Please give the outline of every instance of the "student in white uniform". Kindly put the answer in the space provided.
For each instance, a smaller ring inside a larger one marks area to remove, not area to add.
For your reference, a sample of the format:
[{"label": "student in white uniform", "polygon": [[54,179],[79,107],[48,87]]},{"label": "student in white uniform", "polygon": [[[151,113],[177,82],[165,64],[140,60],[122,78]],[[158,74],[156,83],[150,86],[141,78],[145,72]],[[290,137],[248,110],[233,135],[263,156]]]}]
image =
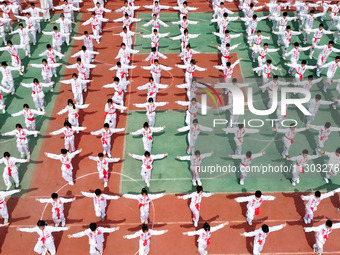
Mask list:
[{"label": "student in white uniform", "polygon": [[327,171],[324,178],[323,178],[326,183],[329,183],[329,179],[333,176],[333,177],[336,176],[339,170],[340,162],[340,147],[338,147],[335,152],[320,151],[321,153],[322,154],[328,156],[328,158],[329,158]]},{"label": "student in white uniform", "polygon": [[210,225],[206,222],[205,222],[202,228],[196,231],[183,232],[183,235],[192,236],[198,235],[199,236],[197,240],[198,244],[198,252],[202,255],[207,255],[208,253],[206,250],[211,241],[211,237],[212,233],[224,227],[230,223],[228,222],[226,222],[221,224],[214,227],[210,227]]},{"label": "student in white uniform", "polygon": [[150,248],[151,236],[162,235],[169,231],[167,230],[152,230],[148,228],[146,224],[143,224],[141,230],[133,234],[123,236],[123,238],[127,239],[131,239],[139,237],[139,245],[138,254],[141,255],[148,255],[150,250]]},{"label": "student in white uniform", "polygon": [[325,224],[322,224],[318,226],[314,227],[305,227],[304,230],[306,232],[315,232],[316,243],[314,244],[313,245],[313,252],[319,255],[321,255],[323,251],[323,247],[326,242],[329,238],[329,235],[333,230],[338,229],[340,228],[340,223],[333,224],[332,220],[327,220]]},{"label": "student in white uniform", "polygon": [[83,196],[91,198],[93,198],[94,208],[96,217],[101,218],[101,221],[104,221],[106,216],[106,212],[105,212],[107,204],[107,200],[116,200],[120,198],[119,196],[118,196],[103,194],[101,190],[100,189],[96,189],[94,193],[85,192],[81,192]]},{"label": "student in white uniform", "polygon": [[76,197],[72,198],[67,198],[59,197],[57,193],[52,193],[51,196],[51,198],[43,199],[44,198],[38,199],[37,197],[36,201],[43,203],[51,204],[52,206],[52,210],[51,208],[52,213],[52,217],[54,224],[55,222],[55,227],[57,227],[61,224],[62,227],[65,227],[66,223],[66,221],[64,213],[64,204],[66,203],[70,203],[74,201],[75,201]]},{"label": "student in white uniform", "polygon": [[[38,55],[41,56],[45,56],[49,57],[47,59],[48,64],[51,65],[56,64],[56,58],[58,55],[59,59],[61,59],[66,56],[62,54],[56,50],[52,48],[50,44],[47,44],[46,46],[47,50]],[[53,73],[56,78],[57,76],[56,68],[52,67],[51,68]]]},{"label": "student in white uniform", "polygon": [[142,161],[141,172],[142,179],[144,180],[148,188],[149,186],[150,188],[151,174],[153,167],[153,161],[156,159],[162,159],[168,156],[168,153],[162,154],[151,155],[147,150],[146,152],[145,150],[144,155],[140,155],[128,153],[129,156],[135,159],[140,160]]},{"label": "student in white uniform", "polygon": [[333,196],[338,192],[340,191],[340,189],[335,189],[337,190],[331,191],[323,194],[322,195],[320,191],[315,191],[315,193],[311,195],[306,195],[308,196],[301,195],[301,199],[304,201],[308,201],[305,206],[306,208],[306,213],[303,218],[305,224],[310,224],[314,217],[314,213],[317,209],[318,206],[323,199]]},{"label": "student in white uniform", "polygon": [[326,122],[323,126],[311,125],[309,125],[309,127],[315,130],[319,131],[318,138],[318,145],[316,149],[315,150],[316,154],[319,154],[320,150],[324,147],[324,143],[328,140],[328,136],[329,136],[331,132],[339,132],[340,130],[340,128],[335,127],[331,127],[331,123],[330,122]]},{"label": "student in white uniform", "polygon": [[292,170],[292,177],[291,182],[294,187],[295,185],[300,183],[300,173],[304,173],[304,168],[306,164],[307,164],[309,160],[313,160],[318,158],[321,157],[321,154],[315,155],[308,155],[308,150],[306,149],[304,149],[301,155],[289,158],[289,157],[286,158],[287,160],[295,162],[295,163]]},{"label": "student in white uniform", "polygon": [[63,133],[65,135],[64,137],[64,141],[65,149],[71,152],[77,151],[76,150],[74,142],[74,132],[80,133],[78,132],[86,129],[86,127],[72,127],[72,126],[68,120],[67,119],[64,123],[64,127],[60,129],[50,132],[50,135],[58,135]]},{"label": "student in white uniform", "polygon": [[64,180],[68,182],[69,185],[74,185],[73,174],[73,167],[71,162],[74,157],[82,151],[82,149],[77,150],[71,153],[67,152],[69,151],[63,148],[64,149],[61,149],[61,154],[58,154],[60,155],[45,152],[45,156],[46,156],[52,159],[60,160],[60,161],[62,165],[61,166],[62,176]]},{"label": "student in white uniform", "polygon": [[154,127],[155,124],[156,112],[157,107],[161,107],[166,105],[169,103],[167,102],[154,102],[154,99],[152,97],[148,98],[148,103],[138,104],[134,104],[135,107],[140,108],[146,108],[146,114],[148,121],[148,123],[150,127]]},{"label": "student in white uniform", "polygon": [[32,233],[36,232],[39,236],[38,241],[34,247],[34,251],[39,254],[47,254],[48,251],[51,255],[56,255],[56,250],[54,242],[54,239],[52,235],[53,232],[57,232],[69,230],[69,228],[67,227],[57,227],[47,226],[46,222],[42,220],[39,220],[36,227],[30,228],[17,228],[17,231]]},{"label": "student in white uniform", "polygon": [[110,158],[104,157],[104,154],[99,152],[97,157],[91,156],[89,156],[89,160],[90,159],[97,162],[97,168],[99,175],[99,179],[103,179],[104,181],[104,188],[107,187],[108,183],[109,171],[109,163],[119,162],[120,158]]},{"label": "student in white uniform", "polygon": [[316,98],[311,99],[308,103],[308,111],[312,114],[310,115],[309,115],[307,120],[306,125],[308,125],[314,120],[317,113],[319,109],[320,105],[331,105],[338,101],[337,100],[336,98],[335,101],[331,101],[321,100],[321,98],[322,98],[320,94],[318,94],[314,97]]},{"label": "student in white uniform", "polygon": [[79,109],[84,109],[88,107],[90,105],[88,104],[78,105],[74,103],[72,99],[68,99],[67,106],[56,114],[59,115],[68,112],[68,120],[71,124],[73,126],[79,126]]},{"label": "student in white uniform", "polygon": [[[9,215],[8,210],[6,203],[5,198],[14,194],[21,192],[21,189],[14,189],[16,190],[8,191],[0,191],[0,214],[1,216],[4,220],[4,224],[8,224],[9,219]],[[0,161],[1,163],[1,159]]]},{"label": "student in white uniform", "polygon": [[29,159],[18,159],[14,157],[11,157],[10,153],[8,152],[4,152],[4,157],[0,159],[0,164],[4,163],[5,165],[5,167],[3,173],[3,179],[8,191],[12,185],[12,184],[9,177],[12,176],[16,186],[16,188],[19,187],[19,180],[18,169],[16,165],[14,164],[19,163],[25,163],[29,162]]},{"label": "student in white uniform", "polygon": [[104,155],[108,155],[109,158],[111,158],[111,137],[114,133],[121,132],[125,131],[125,128],[110,128],[110,125],[107,123],[105,123],[102,129],[95,131],[94,131],[89,134],[97,136],[100,135],[101,135],[101,141],[103,149],[103,153]]},{"label": "student in white uniform", "polygon": [[284,133],[285,135],[283,139],[284,147],[284,149],[282,153],[282,157],[285,158],[288,156],[290,147],[294,142],[294,137],[296,134],[297,133],[302,132],[310,128],[306,127],[308,128],[296,128],[294,123],[291,123],[289,128],[282,129],[280,128],[274,128],[273,131],[275,131],[279,133]]},{"label": "student in white uniform", "polygon": [[86,92],[87,92],[87,84],[93,81],[91,80],[84,80],[80,77],[75,73],[72,74],[72,79],[59,81],[61,82],[59,83],[66,84],[70,84],[71,86],[72,92],[74,96],[74,101],[75,99],[76,104],[81,105],[84,103],[83,95],[83,91]]},{"label": "student in white uniform", "polygon": [[245,197],[241,197],[235,198],[235,201],[239,203],[245,202],[249,202],[247,204],[247,211],[246,215],[248,224],[251,225],[255,217],[255,216],[259,215],[259,209],[260,207],[264,201],[271,201],[275,200],[275,196],[269,196],[271,195],[266,196],[261,194],[263,193],[259,190],[257,190],[254,195],[247,196]]},{"label": "student in white uniform", "polygon": [[200,213],[202,198],[205,197],[209,197],[214,194],[213,193],[207,192],[203,192],[203,187],[201,186],[197,186],[196,188],[196,192],[193,192],[193,193],[181,196],[178,196],[178,199],[182,199],[185,200],[189,198],[191,199],[190,206],[189,206],[191,211],[193,215],[193,220],[195,228],[196,226],[197,228],[198,224]]},{"label": "student in white uniform", "polygon": [[116,129],[117,117],[116,109],[120,109],[122,111],[127,109],[127,107],[119,105],[114,103],[112,99],[110,99],[112,98],[108,99],[104,109],[105,115],[104,113],[105,118],[104,123],[108,123],[110,127]]},{"label": "student in white uniform", "polygon": [[103,254],[104,249],[104,245],[103,245],[105,240],[104,235],[104,233],[111,233],[119,230],[120,229],[119,225],[118,227],[107,228],[105,227],[97,227],[97,223],[90,223],[89,228],[84,231],[68,235],[68,238],[79,238],[87,235],[89,239],[90,250],[89,251],[90,255],[94,255]]},{"label": "student in white uniform", "polygon": [[264,224],[261,228],[251,232],[245,232],[241,234],[241,236],[248,237],[252,237],[254,236],[253,250],[253,254],[255,255],[259,255],[263,248],[266,241],[266,239],[270,233],[276,231],[280,230],[286,226],[286,224],[283,224],[271,227],[268,227],[268,225]]},{"label": "student in white uniform", "polygon": [[14,94],[15,90],[14,83],[12,75],[12,71],[17,71],[21,72],[21,68],[20,66],[14,67],[8,66],[6,62],[4,60],[1,64],[0,71],[2,75],[2,78],[1,85],[7,89],[11,91],[12,95]]},{"label": "student in white uniform", "polygon": [[142,188],[141,192],[142,193],[137,195],[129,194],[125,194],[121,196],[128,199],[134,199],[138,201],[138,206],[140,213],[140,219],[142,224],[146,224],[148,223],[149,211],[150,203],[154,200],[162,197],[166,194],[165,193],[153,194],[149,194],[146,188]]},{"label": "student in white uniform", "polygon": [[159,127],[150,127],[147,121],[143,124],[143,128],[139,129],[138,130],[134,132],[130,132],[130,135],[134,135],[133,136],[142,134],[143,136],[142,140],[144,149],[144,151],[149,151],[147,152],[152,153],[152,148],[153,138],[152,136],[154,132],[159,132],[163,131],[166,127],[167,126]]},{"label": "student in white uniform", "polygon": [[30,151],[28,147],[28,141],[27,136],[30,135],[35,135],[35,138],[41,132],[37,131],[30,131],[26,129],[25,129],[18,123],[17,125],[16,123],[15,129],[12,131],[4,133],[2,133],[2,136],[15,136],[17,137],[16,144],[18,150],[21,155],[22,159],[26,153],[27,159],[30,159]]},{"label": "student in white uniform", "polygon": [[200,186],[202,186],[202,184],[200,180],[199,171],[200,173],[200,167],[203,159],[209,157],[210,157],[213,155],[213,151],[209,152],[211,153],[207,153],[201,154],[202,153],[198,150],[196,150],[194,154],[195,155],[185,156],[177,156],[176,158],[180,160],[183,160],[190,161],[190,170],[192,171],[193,177],[192,182],[193,186],[196,186],[198,184]]},{"label": "student in white uniform", "polygon": [[36,129],[36,125],[34,115],[44,115],[47,113],[43,111],[38,111],[30,108],[28,104],[24,104],[23,106],[23,110],[20,111],[15,113],[11,114],[12,117],[15,117],[23,115],[25,119],[25,128],[30,131],[35,131]]},{"label": "student in white uniform", "polygon": [[[42,64],[27,64],[35,68],[41,68],[41,74],[42,78],[45,83],[50,83],[52,82],[51,79],[53,75],[52,74],[52,68],[54,69],[62,65],[62,63],[48,64],[48,61],[45,59],[43,59],[42,62]],[[53,87],[54,86],[50,87],[50,91],[53,92]]]}]

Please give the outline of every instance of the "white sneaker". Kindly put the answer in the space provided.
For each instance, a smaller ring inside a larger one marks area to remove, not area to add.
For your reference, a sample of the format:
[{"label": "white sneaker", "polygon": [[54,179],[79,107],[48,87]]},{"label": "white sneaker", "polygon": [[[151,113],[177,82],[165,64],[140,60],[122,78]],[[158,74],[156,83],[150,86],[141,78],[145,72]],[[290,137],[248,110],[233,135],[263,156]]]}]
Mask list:
[{"label": "white sneaker", "polygon": [[241,179],[240,181],[240,185],[243,186],[244,184],[244,180]]},{"label": "white sneaker", "polygon": [[57,74],[54,74],[54,77],[57,77]]},{"label": "white sneaker", "polygon": [[194,227],[198,227],[198,222],[194,222]]},{"label": "white sneaker", "polygon": [[146,183],[147,187],[150,187],[150,183],[148,182]]},{"label": "white sneaker", "polygon": [[326,183],[329,183],[329,179],[325,177],[323,178]]},{"label": "white sneaker", "polygon": [[252,221],[247,221],[250,226],[252,225]]},{"label": "white sneaker", "polygon": [[19,183],[18,182],[15,186],[17,189],[19,187]]},{"label": "white sneaker", "polygon": [[24,154],[25,156],[24,152],[21,152],[21,158],[24,158]]},{"label": "white sneaker", "polygon": [[111,158],[111,154],[108,154],[108,157]]},{"label": "white sneaker", "polygon": [[305,224],[309,224],[308,223],[307,219],[303,218]]},{"label": "white sneaker", "polygon": [[198,185],[196,183],[196,181],[192,181],[193,186],[194,186]]},{"label": "white sneaker", "polygon": [[31,54],[29,52],[28,57],[31,58]]},{"label": "white sneaker", "polygon": [[[335,111],[336,109],[336,105],[334,104],[333,103],[332,107]],[[3,109],[3,111],[4,111],[4,110]]]},{"label": "white sneaker", "polygon": [[72,186],[74,185],[74,182],[72,181],[71,180],[68,184]]},{"label": "white sneaker", "polygon": [[294,181],[290,181],[292,182],[292,186],[296,186],[296,182]]},{"label": "white sneaker", "polygon": [[298,178],[296,182],[298,185],[300,183],[300,179]]},{"label": "white sneaker", "polygon": [[200,187],[202,184],[200,180],[197,181],[197,182]]},{"label": "white sneaker", "polygon": [[4,218],[4,224],[7,224],[9,219],[10,218]]},{"label": "white sneaker", "polygon": [[145,224],[148,224],[148,220],[147,221],[146,219]]},{"label": "white sneaker", "polygon": [[108,183],[106,182],[104,182],[104,187],[107,187]]},{"label": "white sneaker", "polygon": [[62,227],[65,227],[66,223],[65,219],[63,222],[62,220]]},{"label": "white sneaker", "polygon": [[8,186],[7,186],[6,190],[9,190],[10,189],[12,185]]},{"label": "white sneaker", "polygon": [[84,90],[84,92],[87,92],[87,87],[85,87]]},{"label": "white sneaker", "polygon": [[58,227],[59,225],[59,223],[57,223],[56,222],[55,227]]}]

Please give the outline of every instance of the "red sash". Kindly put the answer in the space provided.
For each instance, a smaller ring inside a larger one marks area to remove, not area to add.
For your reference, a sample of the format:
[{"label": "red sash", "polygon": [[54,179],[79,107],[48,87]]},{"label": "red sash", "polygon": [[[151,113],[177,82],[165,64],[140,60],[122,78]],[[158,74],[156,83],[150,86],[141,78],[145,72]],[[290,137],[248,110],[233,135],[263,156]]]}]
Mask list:
[{"label": "red sash", "polygon": [[320,141],[322,141],[328,136],[321,136],[320,139]]},{"label": "red sash", "polygon": [[208,238],[207,241],[207,245],[209,245],[211,241],[211,238]]},{"label": "red sash", "polygon": [[71,168],[71,165],[69,164],[65,164],[66,168],[69,169]]},{"label": "red sash", "polygon": [[148,140],[150,141],[154,140],[152,138],[152,136],[148,136]]},{"label": "red sash", "polygon": [[103,136],[101,139],[102,144],[104,145],[108,144],[105,138]]},{"label": "red sash", "polygon": [[140,202],[139,207],[140,210],[141,208],[142,207],[146,205],[147,204],[141,204]]},{"label": "red sash", "polygon": [[8,168],[8,175],[11,176],[12,176],[12,170],[9,166]]},{"label": "red sash", "polygon": [[294,140],[289,138],[286,136],[284,137],[289,140],[290,140],[291,144],[295,143],[294,142]]},{"label": "red sash", "polygon": [[103,169],[103,174],[105,179],[107,179],[108,175],[107,174],[109,173],[105,170],[107,169]]},{"label": "red sash", "polygon": [[57,217],[60,218],[60,209],[59,208],[55,208],[56,214],[57,212]]},{"label": "red sash", "polygon": [[297,166],[301,167],[301,168],[300,172],[303,173],[304,173],[304,167],[300,166],[297,162],[296,164]]},{"label": "red sash", "polygon": [[121,78],[124,78],[126,74],[127,73],[123,72],[121,74]]},{"label": "red sash", "polygon": [[47,238],[43,237],[39,240],[44,244],[45,244],[46,239]]},{"label": "red sash", "polygon": [[196,202],[195,207],[199,212],[200,210],[200,205],[201,204],[197,203]]},{"label": "red sash", "polygon": [[259,207],[257,208],[255,208],[255,216],[259,215]]},{"label": "red sash", "polygon": [[34,121],[34,118],[27,118],[28,121]]},{"label": "red sash", "polygon": [[144,239],[143,246],[147,246],[147,244],[148,240],[146,239],[145,241]]},{"label": "red sash", "polygon": [[74,115],[75,118],[78,118],[79,116],[78,112],[77,114],[76,112]]},{"label": "red sash", "polygon": [[117,91],[117,92],[120,97],[123,93],[123,91],[119,91],[121,92]]}]

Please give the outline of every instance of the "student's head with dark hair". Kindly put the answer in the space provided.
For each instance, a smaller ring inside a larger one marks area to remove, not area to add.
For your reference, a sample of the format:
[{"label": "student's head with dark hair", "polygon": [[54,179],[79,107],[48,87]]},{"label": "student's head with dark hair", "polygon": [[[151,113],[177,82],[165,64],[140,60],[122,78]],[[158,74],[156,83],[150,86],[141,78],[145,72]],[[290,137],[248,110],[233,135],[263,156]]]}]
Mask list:
[{"label": "student's head with dark hair", "polygon": [[299,47],[299,43],[297,42],[295,42],[294,45],[294,47]]},{"label": "student's head with dark hair", "polygon": [[303,155],[308,155],[308,150],[306,149],[305,148],[302,152]]},{"label": "student's head with dark hair", "polygon": [[283,12],[283,16],[286,17],[288,16],[288,13],[287,12]]},{"label": "student's head with dark hair", "polygon": [[313,80],[313,75],[309,75],[308,78],[308,80]]},{"label": "student's head with dark hair", "polygon": [[7,65],[6,61],[4,61],[0,64],[4,67],[8,66]]},{"label": "student's head with dark hair", "polygon": [[223,15],[224,18],[227,18],[228,17],[228,13],[225,12]]},{"label": "student's head with dark hair", "polygon": [[9,152],[4,152],[4,158],[8,158],[7,159],[11,156]]},{"label": "student's head with dark hair", "polygon": [[230,44],[228,42],[226,45],[226,48],[229,48],[230,46]]},{"label": "student's head with dark hair", "polygon": [[40,229],[45,229],[43,228],[47,225],[45,221],[41,220],[40,219],[37,223],[37,225],[39,228]]},{"label": "student's head with dark hair", "polygon": [[112,104],[113,102],[113,101],[110,97],[107,101],[107,103]]},{"label": "student's head with dark hair", "polygon": [[58,198],[58,194],[56,193],[52,193],[51,196],[52,199],[55,200]]},{"label": "student's head with dark hair", "polygon": [[327,220],[325,224],[328,228],[331,228],[333,224],[331,220]]},{"label": "student's head with dark hair", "polygon": [[197,150],[193,153],[197,156],[201,156],[199,155],[201,154],[199,150]]},{"label": "student's head with dark hair", "polygon": [[253,16],[253,20],[257,19],[257,15],[255,13]]},{"label": "student's head with dark hair", "polygon": [[28,104],[24,104],[23,107],[25,109],[29,109],[29,105]]},{"label": "student's head with dark hair", "polygon": [[45,66],[48,62],[47,61],[47,60],[48,59],[43,59],[42,62]]},{"label": "student's head with dark hair", "polygon": [[101,158],[105,157],[104,156],[104,155],[101,151],[99,154],[98,152],[98,157]]},{"label": "student's head with dark hair", "polygon": [[125,46],[124,47],[126,46],[125,43],[121,43],[121,47]]},{"label": "student's head with dark hair", "polygon": [[291,29],[291,26],[287,25],[289,26],[286,26],[286,29],[289,30]]},{"label": "student's head with dark hair", "polygon": [[330,122],[326,122],[324,126],[326,129],[330,128],[331,124]]},{"label": "student's head with dark hair", "polygon": [[263,224],[261,228],[264,233],[268,233],[269,232],[269,228],[268,225],[264,224],[264,226]]},{"label": "student's head with dark hair", "polygon": [[158,65],[159,61],[158,59],[155,59],[154,62],[155,65],[157,63]]},{"label": "student's head with dark hair", "polygon": [[114,82],[119,82],[121,80],[117,77],[115,77],[114,80]]},{"label": "student's head with dark hair", "polygon": [[145,129],[149,128],[149,126],[148,122],[144,122],[143,127]]},{"label": "student's head with dark hair", "polygon": [[11,40],[8,40],[7,43],[9,46],[13,45],[13,44]]},{"label": "student's head with dark hair", "polygon": [[76,60],[77,62],[81,62],[81,58],[79,56]]},{"label": "student's head with dark hair", "polygon": [[184,29],[183,33],[185,34],[188,33],[188,29]]},{"label": "student's head with dark hair", "polygon": [[269,58],[266,62],[267,64],[271,64],[272,62],[271,58],[270,60]]},{"label": "student's head with dark hair", "polygon": [[76,109],[76,107],[72,99],[68,99],[67,103],[70,107],[72,104],[73,109]]},{"label": "student's head with dark hair", "polygon": [[203,194],[203,187],[199,185],[198,185],[196,189],[196,191],[199,195],[202,191]]},{"label": "student's head with dark hair", "polygon": [[254,4],[252,3],[250,3],[250,7],[253,8],[254,6]]},{"label": "student's head with dark hair", "polygon": [[241,124],[238,124],[238,128],[240,129],[244,128],[244,124],[243,123],[239,123]]},{"label": "student's head with dark hair", "polygon": [[67,127],[72,128],[72,125],[71,124],[67,119],[64,123],[64,127]]},{"label": "student's head with dark hair", "polygon": [[15,125],[16,129],[22,129],[22,125],[18,123],[17,125],[16,123],[16,127]]},{"label": "student's head with dark hair", "polygon": [[237,78],[233,78],[232,81],[232,83],[237,83]]},{"label": "student's head with dark hair", "polygon": [[230,32],[230,31],[226,29],[225,32],[225,34],[229,34]]},{"label": "student's head with dark hair", "polygon": [[228,61],[226,64],[227,67],[229,68],[231,66],[231,62]]},{"label": "student's head with dark hair", "polygon": [[56,31],[58,31],[58,27],[57,26],[53,26],[53,30]]},{"label": "student's head with dark hair", "polygon": [[278,75],[274,75],[273,78],[273,80],[278,80]]},{"label": "student's head with dark hair", "polygon": [[339,155],[340,153],[340,147],[338,147],[335,152],[337,152],[335,153]]},{"label": "student's head with dark hair", "polygon": [[252,152],[251,151],[247,151],[246,153],[246,157],[249,158],[251,158],[252,154]]},{"label": "student's head with dark hair", "polygon": [[150,152],[146,151],[144,152],[144,156],[148,158],[149,156],[150,158]]},{"label": "student's head with dark hair", "polygon": [[88,31],[84,31],[84,35],[88,35],[89,34]]},{"label": "student's head with dark hair", "polygon": [[315,197],[320,198],[321,196],[321,192],[319,191],[315,191],[315,195],[314,193]]},{"label": "student's head with dark hair", "polygon": [[144,233],[148,232],[148,226],[145,224],[143,224],[142,227],[142,232]]},{"label": "student's head with dark hair", "polygon": [[149,103],[153,103],[154,101],[152,97],[151,96],[148,100]]},{"label": "student's head with dark hair", "polygon": [[255,193],[255,197],[260,198],[262,196],[262,192],[259,190],[258,189]]},{"label": "student's head with dark hair", "polygon": [[321,29],[325,26],[321,23],[319,25],[320,30]]},{"label": "student's head with dark hair", "polygon": [[127,27],[125,25],[123,28],[123,32],[127,32]]},{"label": "student's head with dark hair", "polygon": [[52,48],[50,44],[47,44],[46,47],[49,51],[51,48]]},{"label": "student's head with dark hair", "polygon": [[109,123],[104,123],[104,127],[103,125],[104,129],[107,129],[105,130],[109,129],[110,126]]},{"label": "student's head with dark hair", "polygon": [[94,193],[95,193],[96,196],[100,196],[102,193],[103,192],[99,189],[96,189]]},{"label": "student's head with dark hair", "polygon": [[148,192],[146,188],[142,188],[141,193],[141,195],[146,196],[148,195]]},{"label": "student's head with dark hair", "polygon": [[196,103],[197,101],[197,99],[196,98],[192,98],[191,101],[192,103]]},{"label": "student's head with dark hair", "polygon": [[198,119],[195,118],[193,121],[193,125],[195,125],[195,127],[198,123]]},{"label": "student's head with dark hair", "polygon": [[210,231],[210,226],[206,221],[203,226],[203,228],[206,232]]},{"label": "student's head with dark hair", "polygon": [[306,65],[307,63],[307,61],[306,60],[302,60],[301,63],[302,65]]},{"label": "student's head with dark hair", "polygon": [[195,59],[191,59],[190,64],[195,65],[196,63]]},{"label": "student's head with dark hair", "polygon": [[335,58],[335,62],[338,63],[340,60],[340,56],[336,56]]},{"label": "student's head with dark hair", "polygon": [[150,83],[154,82],[154,78],[152,77],[150,77],[149,80],[149,82],[152,82]]},{"label": "student's head with dark hair", "polygon": [[97,228],[97,224],[95,223],[90,223],[89,227],[92,232],[94,232]]},{"label": "student's head with dark hair", "polygon": [[86,46],[82,45],[84,46],[81,47],[83,51],[86,51]]},{"label": "student's head with dark hair", "polygon": [[315,99],[318,101],[322,99],[320,98],[322,98],[320,94],[317,94],[315,97]]},{"label": "student's head with dark hair", "polygon": [[62,150],[61,148],[61,153],[62,155],[66,155],[68,151],[66,150],[68,149],[63,148]]}]

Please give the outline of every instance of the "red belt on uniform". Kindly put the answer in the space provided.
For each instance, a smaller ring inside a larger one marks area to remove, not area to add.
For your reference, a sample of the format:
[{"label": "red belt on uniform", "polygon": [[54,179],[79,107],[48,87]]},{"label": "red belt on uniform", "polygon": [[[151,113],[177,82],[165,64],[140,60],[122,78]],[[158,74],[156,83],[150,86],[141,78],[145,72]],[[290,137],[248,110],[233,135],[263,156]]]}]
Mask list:
[{"label": "red belt on uniform", "polygon": [[49,58],[55,65],[56,62],[54,58],[50,57]]},{"label": "red belt on uniform", "polygon": [[257,208],[255,208],[255,216],[259,215],[259,207]]},{"label": "red belt on uniform", "polygon": [[12,55],[13,58],[14,56],[19,64],[20,60],[20,59],[18,54],[16,55]]},{"label": "red belt on uniform", "polygon": [[265,55],[259,55],[259,58],[260,56],[263,60],[265,57]]},{"label": "red belt on uniform", "polygon": [[64,164],[68,170],[69,169],[71,168],[71,165],[69,164]]},{"label": "red belt on uniform", "polygon": [[146,206],[146,204],[144,204],[140,203],[139,205],[139,209],[142,209],[140,208]]},{"label": "red belt on uniform", "polygon": [[102,144],[104,145],[108,144],[106,140],[106,138],[102,137],[101,140]]},{"label": "red belt on uniform", "polygon": [[143,243],[143,246],[147,246],[147,244],[148,240],[146,238]]},{"label": "red belt on uniform", "polygon": [[268,73],[267,74],[267,78],[270,78],[270,75],[272,74]]},{"label": "red belt on uniform", "polygon": [[12,169],[10,167],[6,167],[8,168],[8,175],[11,176],[12,176]]},{"label": "red belt on uniform", "polygon": [[320,139],[320,141],[322,141],[326,138],[328,137],[326,136],[321,136]]},{"label": "red belt on uniform", "polygon": [[27,118],[28,121],[34,121],[34,118]]},{"label": "red belt on uniform", "polygon": [[153,42],[155,46],[154,47],[158,48],[158,42],[154,42],[153,40]]},{"label": "red belt on uniform", "polygon": [[230,55],[227,56],[223,55],[221,56],[228,59],[229,59]]},{"label": "red belt on uniform", "polygon": [[300,167],[301,167],[301,171],[299,172],[304,173],[304,167],[297,163],[295,164]]},{"label": "red belt on uniform", "polygon": [[56,213],[58,218],[60,217],[60,209],[59,208],[55,208]]},{"label": "red belt on uniform", "polygon": [[321,39],[322,38],[318,38],[314,37],[313,40],[314,38],[314,43],[315,43]]},{"label": "red belt on uniform", "polygon": [[120,97],[123,93],[123,91],[117,91],[117,92]]},{"label": "red belt on uniform", "polygon": [[253,44],[257,45],[261,45],[262,43],[262,42],[258,44],[256,43]]},{"label": "red belt on uniform", "polygon": [[303,74],[299,73],[295,73],[298,74],[300,76],[300,80],[301,82],[303,78]]},{"label": "red belt on uniform", "polygon": [[290,140],[291,144],[293,144],[294,140],[291,138],[287,138],[289,137],[285,136],[286,139]]},{"label": "red belt on uniform", "polygon": [[103,173],[105,180],[108,176],[107,177],[108,172],[105,170],[107,169],[103,169]]},{"label": "red belt on uniform", "polygon": [[150,170],[151,169],[151,165],[145,165],[146,169]]},{"label": "red belt on uniform", "polygon": [[153,136],[148,136],[147,139],[151,141],[153,140],[152,137]]},{"label": "red belt on uniform", "polygon": [[242,163],[240,163],[242,166],[249,167],[249,165],[246,165]]}]

